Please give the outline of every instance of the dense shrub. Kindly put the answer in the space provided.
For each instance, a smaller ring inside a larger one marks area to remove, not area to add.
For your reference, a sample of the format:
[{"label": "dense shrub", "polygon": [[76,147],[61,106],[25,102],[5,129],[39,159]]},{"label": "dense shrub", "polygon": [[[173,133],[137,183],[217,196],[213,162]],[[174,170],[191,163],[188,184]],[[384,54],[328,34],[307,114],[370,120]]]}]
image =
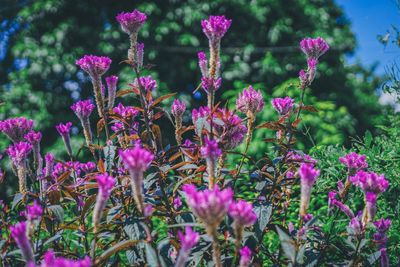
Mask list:
[{"label": "dense shrub", "polygon": [[[202,76],[198,89],[207,93],[207,105],[192,110],[192,124],[185,125],[182,120],[187,105],[179,99],[175,99],[169,112],[159,107],[171,94],[153,98],[158,83],[150,76],[142,75],[142,71],[150,66],[143,63],[144,45],[138,42],[138,33],[148,18],[145,14],[136,10],[116,16],[123,31],[129,36],[130,46],[125,62],[130,67],[133,78],[129,89],[117,90],[118,76],[103,77],[113,61],[105,56],[85,55],[75,62],[89,76],[93,86],[93,99],[76,101],[71,108],[81,126],[84,143],[79,147],[69,138],[74,123],[63,121],[55,127],[64,143],[68,158],[57,160],[51,152],[42,157],[40,142],[45,136],[34,130],[34,121],[24,118],[10,118],[0,122],[0,131],[12,141],[6,150],[19,187],[12,200],[7,195],[0,213],[2,227],[0,247],[3,266],[10,266],[106,266],[123,265],[176,266],[213,264],[217,266],[284,265],[341,265],[364,266],[379,262],[383,266],[389,266],[388,253],[398,251],[388,244],[387,233],[391,223],[384,212],[395,209],[387,194],[397,190],[397,182],[389,183],[378,166],[376,150],[368,144],[366,155],[337,153],[334,166],[329,164],[332,159],[319,150],[315,152],[319,161],[295,148],[297,135],[304,130],[304,118],[319,113],[318,108],[309,104],[306,92],[315,77],[321,56],[329,50],[328,44],[321,37],[303,39],[300,43],[307,68],[299,71],[299,80],[287,90],[297,90],[298,97],[281,96],[265,102],[261,92],[249,85],[236,99],[236,108],[230,109],[215,99],[215,92],[224,87],[221,77],[220,42],[232,24],[225,16],[211,16],[200,23],[209,43],[209,53],[199,52],[198,61]],[[259,128],[272,134],[262,137],[269,146],[267,155],[251,156],[247,154],[253,135]],[[166,116],[174,123],[176,144],[163,145],[163,130],[157,122]],[[277,113],[268,121],[257,121],[256,115],[269,103]],[[128,106],[118,102],[129,94],[132,100]],[[339,154],[342,167],[336,165]],[[340,181],[336,189],[334,175]],[[349,201],[353,195],[360,195],[353,201]],[[94,123],[95,112],[100,118]],[[232,164],[231,157],[239,159]]]}]

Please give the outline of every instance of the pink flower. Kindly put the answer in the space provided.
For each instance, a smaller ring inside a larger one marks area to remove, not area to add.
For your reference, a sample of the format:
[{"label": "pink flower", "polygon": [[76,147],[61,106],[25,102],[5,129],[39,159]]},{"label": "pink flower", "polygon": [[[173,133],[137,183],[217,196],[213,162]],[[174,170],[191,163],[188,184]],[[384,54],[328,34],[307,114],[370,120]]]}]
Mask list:
[{"label": "pink flower", "polygon": [[25,165],[25,161],[32,150],[32,145],[26,142],[20,142],[10,146],[6,149],[6,151],[15,166],[20,166]]},{"label": "pink flower", "polygon": [[354,176],[350,176],[349,178],[351,182],[355,185],[359,187],[365,192],[372,192],[378,194],[384,192],[388,188],[389,184],[390,183],[386,180],[384,175],[379,175],[373,172],[367,172],[360,170]]},{"label": "pink flower", "polygon": [[340,201],[335,198],[336,196],[336,192],[331,191],[328,195],[329,195],[329,199],[328,206],[331,207],[335,206],[337,207],[343,212],[350,218],[354,218],[355,217],[353,211],[346,205]]},{"label": "pink flower", "polygon": [[294,101],[293,99],[289,97],[284,97],[286,98],[275,98],[271,101],[272,105],[277,112],[282,116],[287,114],[293,107]]},{"label": "pink flower", "polygon": [[25,135],[24,137],[27,141],[33,145],[37,144],[41,141],[42,137],[42,136],[41,132],[30,131],[30,132]]},{"label": "pink flower", "polygon": [[228,213],[234,219],[234,223],[239,226],[244,227],[253,225],[256,221],[257,220],[257,216],[255,212],[253,210],[252,204],[249,203],[243,200],[238,200],[240,201],[234,202],[230,205]]},{"label": "pink flower", "polygon": [[209,76],[208,71],[208,61],[206,55],[203,51],[202,51],[198,53],[198,57],[200,72],[201,70],[202,77],[207,77]]},{"label": "pink flower", "polygon": [[211,42],[219,42],[221,39],[225,34],[230,27],[232,21],[228,19],[225,18],[225,16],[210,16],[208,20],[202,20],[201,23],[203,31],[207,37],[210,41]]},{"label": "pink flower", "polygon": [[174,197],[173,204],[173,206],[175,210],[177,210],[182,206],[182,202],[180,197],[178,195],[175,199]]},{"label": "pink flower", "polygon": [[25,135],[31,131],[33,127],[33,121],[22,117],[18,118],[13,118],[0,121],[0,132],[4,133],[9,139],[15,143],[18,142],[22,141]]},{"label": "pink flower", "polygon": [[210,116],[211,112],[209,108],[205,106],[201,106],[197,111],[197,109],[193,109],[192,112],[192,121],[194,125],[195,125],[198,119],[202,118],[208,118],[206,117]]},{"label": "pink flower", "polygon": [[250,266],[251,262],[252,254],[251,250],[246,246],[245,246],[239,251],[241,258],[240,256],[240,261],[239,266],[242,267],[246,267]]},{"label": "pink flower", "polygon": [[197,232],[193,231],[191,227],[187,226],[185,229],[185,233],[184,233],[179,230],[178,232],[178,236],[180,240],[181,248],[186,251],[190,251],[198,242],[200,238],[200,236]]},{"label": "pink flower", "polygon": [[264,105],[264,102],[263,97],[260,91],[261,90],[255,91],[251,85],[247,89],[245,88],[242,93],[240,93],[236,101],[236,105],[237,109],[241,111],[242,113],[246,114],[250,111],[253,115],[259,112],[263,109]]},{"label": "pink flower", "polygon": [[208,160],[215,161],[222,155],[222,151],[219,147],[217,141],[213,140],[209,140],[208,137],[205,137],[204,142],[204,146],[200,148],[201,154],[204,158]]},{"label": "pink flower", "polygon": [[64,124],[62,123],[58,124],[56,127],[57,130],[59,134],[63,137],[68,135],[69,137],[70,130],[72,126],[72,122],[68,122]]},{"label": "pink flower", "polygon": [[39,219],[42,215],[43,214],[43,210],[39,203],[36,201],[35,200],[33,204],[26,207],[27,211],[27,219],[30,220],[30,221]]},{"label": "pink flower", "polygon": [[45,156],[45,177],[50,176],[53,168],[54,162],[54,155],[51,153],[47,153]]},{"label": "pink flower", "polygon": [[92,266],[92,264],[91,260],[87,255],[84,259],[78,260],[74,260],[61,257],[56,257],[53,251],[47,251],[44,256],[43,260],[39,266],[37,267],[52,267],[50,266],[59,267],[88,267]]},{"label": "pink flower", "polygon": [[20,222],[10,227],[11,236],[12,236],[16,243],[18,247],[19,247],[24,258],[27,263],[35,261],[34,260],[34,256],[32,248],[28,234],[27,223],[25,222]]},{"label": "pink flower", "polygon": [[112,177],[107,174],[101,174],[96,176],[96,178],[99,190],[97,195],[95,207],[94,206],[93,218],[94,232],[97,232],[97,228],[100,223],[104,208],[106,207],[106,204],[111,194],[112,189],[115,185],[115,178]]},{"label": "pink flower", "polygon": [[87,174],[91,172],[96,169],[96,164],[93,162],[88,162],[86,163],[80,163],[79,167],[83,172]]},{"label": "pink flower", "polygon": [[367,216],[367,222],[371,222],[374,218],[376,213],[376,208],[377,194],[372,192],[367,192],[365,193],[365,197]]},{"label": "pink flower", "polygon": [[338,159],[344,165],[350,170],[352,171],[356,171],[361,169],[365,169],[368,168],[368,164],[366,161],[366,156],[364,155],[360,155],[354,152],[352,152]]},{"label": "pink flower", "polygon": [[313,164],[313,165],[317,164],[317,160],[314,159],[310,156],[304,153],[300,152],[289,151],[287,155],[287,159],[293,161],[300,163],[306,163]]},{"label": "pink flower", "polygon": [[120,103],[115,107],[113,108],[113,112],[125,119],[129,117],[132,119],[133,119],[138,115],[139,111],[134,108],[129,106],[125,107],[122,103]]},{"label": "pink flower", "polygon": [[139,172],[143,172],[149,167],[151,163],[154,158],[153,154],[147,150],[138,146],[133,147],[135,148],[128,149],[124,151],[120,151],[119,154],[125,166],[130,172],[134,173]]},{"label": "pink flower", "polygon": [[186,106],[184,102],[179,100],[180,99],[175,99],[171,107],[171,114],[176,118],[181,118],[183,115],[186,109]]},{"label": "pink flower", "polygon": [[72,105],[71,108],[79,119],[82,121],[86,121],[88,119],[92,112],[95,106],[90,102],[92,101],[88,99],[88,100],[79,101]]},{"label": "pink flower", "polygon": [[378,232],[383,233],[384,233],[390,228],[391,224],[391,220],[389,219],[381,218],[373,223],[376,228]]},{"label": "pink flower", "polygon": [[318,58],[329,50],[329,46],[323,38],[319,37],[318,37],[314,39],[310,38],[307,38],[303,39],[300,43],[300,47],[304,54],[306,54],[307,58],[312,58],[317,60]]},{"label": "pink flower", "polygon": [[221,78],[217,78],[215,79],[212,77],[202,77],[201,80],[201,85],[204,91],[208,93],[211,91],[215,91],[219,89],[221,85],[222,80]]},{"label": "pink flower", "polygon": [[351,231],[352,231],[354,235],[361,235],[363,231],[363,225],[361,220],[360,219],[360,215],[358,215],[350,220],[350,222],[348,226]]},{"label": "pink flower", "polygon": [[223,148],[227,150],[232,149],[236,147],[241,144],[247,132],[247,127],[243,124],[243,120],[237,115],[233,112],[226,108],[218,108],[214,116],[222,119],[223,125],[217,124],[219,123],[214,123],[213,126],[220,136],[222,140],[222,144]]},{"label": "pink flower", "polygon": [[154,210],[153,206],[150,204],[146,204],[144,208],[143,213],[144,217],[149,217],[153,214]]},{"label": "pink flower", "polygon": [[107,86],[108,92],[108,109],[111,109],[114,105],[116,94],[117,89],[118,77],[116,76],[110,76],[105,78]]},{"label": "pink flower", "polygon": [[133,12],[123,12],[119,14],[116,16],[116,20],[120,23],[122,30],[128,34],[129,35],[133,34],[137,34],[140,29],[144,24],[147,19],[147,15],[135,9]]},{"label": "pink flower", "polygon": [[311,193],[312,187],[320,173],[320,171],[316,169],[314,169],[314,165],[306,163],[302,163],[298,171],[300,177],[301,185],[301,191],[300,212],[300,216],[303,217],[307,214],[307,210],[310,200]]},{"label": "pink flower", "polygon": [[232,203],[233,191],[229,188],[222,190],[221,191],[217,185],[212,189],[208,189],[201,191],[197,191],[195,186],[187,184],[183,186],[183,190],[186,196],[187,202],[194,214],[208,227],[214,228],[218,226],[221,222],[227,213],[230,205]]},{"label": "pink flower", "polygon": [[140,77],[139,80],[139,82],[137,78],[136,78],[133,83],[134,87],[138,88],[142,87],[145,91],[152,91],[157,88],[157,83],[150,75],[148,76]]},{"label": "pink flower", "polygon": [[97,79],[101,77],[109,68],[111,64],[112,60],[110,58],[102,56],[86,55],[80,59],[76,61],[76,63],[79,67],[90,75],[92,79]]}]

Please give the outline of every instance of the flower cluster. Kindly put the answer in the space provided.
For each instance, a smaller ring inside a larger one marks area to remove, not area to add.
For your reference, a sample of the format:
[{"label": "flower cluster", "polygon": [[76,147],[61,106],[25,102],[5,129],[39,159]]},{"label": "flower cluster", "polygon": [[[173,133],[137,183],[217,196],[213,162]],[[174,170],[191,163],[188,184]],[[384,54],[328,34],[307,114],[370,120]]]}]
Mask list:
[{"label": "flower cluster", "polygon": [[103,56],[85,55],[80,59],[76,61],[76,63],[79,67],[90,75],[93,79],[97,79],[103,75],[109,68],[111,64],[112,60],[110,58]]},{"label": "flower cluster", "polygon": [[241,111],[242,113],[246,114],[250,113],[254,115],[254,114],[258,113],[262,110],[264,106],[264,102],[263,97],[260,91],[261,90],[255,91],[252,86],[248,86],[250,87],[244,89],[242,93],[240,93],[236,101],[236,105],[237,109]]},{"label": "flower cluster", "polygon": [[340,158],[339,157],[339,161],[348,168],[350,172],[354,172],[361,169],[365,169],[368,168],[368,164],[366,161],[366,156],[364,155],[360,155],[354,152],[352,152]]},{"label": "flower cluster", "polygon": [[286,98],[274,98],[271,102],[272,105],[277,112],[282,116],[286,115],[289,111],[291,111],[293,107],[294,101],[293,99],[289,97],[284,97]]},{"label": "flower cluster", "polygon": [[135,9],[133,12],[123,12],[117,15],[116,18],[119,23],[120,23],[122,30],[128,34],[129,35],[137,33],[143,25],[147,19],[147,15]]},{"label": "flower cluster", "polygon": [[18,118],[13,118],[0,121],[0,132],[4,133],[12,142],[16,143],[22,141],[23,141],[25,135],[31,131],[33,127],[33,121],[22,117]]},{"label": "flower cluster", "polygon": [[210,41],[211,42],[219,42],[221,39],[225,34],[230,27],[232,22],[231,20],[225,18],[225,16],[210,16],[208,20],[202,20],[201,24],[204,33]]}]

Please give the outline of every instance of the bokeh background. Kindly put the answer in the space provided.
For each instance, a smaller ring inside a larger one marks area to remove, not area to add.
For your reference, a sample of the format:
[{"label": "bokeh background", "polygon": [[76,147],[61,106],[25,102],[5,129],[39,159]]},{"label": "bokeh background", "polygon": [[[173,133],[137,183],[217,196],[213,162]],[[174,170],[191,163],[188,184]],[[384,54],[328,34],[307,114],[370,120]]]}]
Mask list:
[{"label": "bokeh background", "polygon": [[[334,144],[349,145],[352,139],[362,136],[367,130],[378,135],[380,130],[375,125],[385,125],[387,115],[394,112],[393,106],[380,104],[389,102],[395,98],[383,95],[381,88],[385,81],[385,66],[399,58],[399,49],[388,40],[387,32],[392,30],[391,25],[399,21],[399,10],[394,1],[328,0],[217,0],[213,1],[183,0],[128,1],[101,0],[0,0],[0,119],[24,115],[35,120],[36,129],[41,129],[45,138],[41,141],[45,151],[51,150],[56,153],[61,153],[61,142],[54,127],[56,123],[70,121],[80,125],[69,108],[77,99],[92,97],[91,84],[86,75],[76,67],[75,60],[85,54],[106,55],[114,60],[108,74],[120,75],[119,89],[123,89],[134,79],[131,71],[123,64],[119,64],[126,56],[129,43],[126,35],[120,30],[115,18],[116,14],[137,8],[148,14],[148,21],[140,34],[140,41],[145,43],[145,62],[153,65],[148,72],[159,81],[158,95],[174,91],[192,107],[205,104],[205,94],[200,91],[193,93],[199,82],[200,72],[197,66],[197,51],[207,50],[207,40],[201,30],[200,21],[211,14],[224,14],[233,20],[232,27],[222,41],[222,53],[223,85],[219,93],[220,99],[233,106],[233,98],[246,86],[250,84],[262,90],[267,101],[273,97],[286,95],[295,96],[299,94],[295,88],[298,71],[305,66],[305,59],[298,47],[299,41],[306,36],[326,38],[332,49],[322,58],[317,78],[307,96],[307,104],[313,104],[319,109],[318,116],[311,115],[304,118],[304,136],[300,143],[300,148],[308,148],[314,145]],[[268,137],[269,132],[257,131],[255,144],[250,149],[252,154],[262,153],[267,148],[262,138]],[[166,119],[158,123],[163,124],[165,143],[173,142],[171,123]],[[275,115],[268,106],[260,116],[265,121]],[[7,139],[0,137],[0,149],[6,148]],[[77,126],[73,133],[80,132]],[[191,118],[187,113],[186,122]],[[129,105],[129,99],[123,99]]]}]

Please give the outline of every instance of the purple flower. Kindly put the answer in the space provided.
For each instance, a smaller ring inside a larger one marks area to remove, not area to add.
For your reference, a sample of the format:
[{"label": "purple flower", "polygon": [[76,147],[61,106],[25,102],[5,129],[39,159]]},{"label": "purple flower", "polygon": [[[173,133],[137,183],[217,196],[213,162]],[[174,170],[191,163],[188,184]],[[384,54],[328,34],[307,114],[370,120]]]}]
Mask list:
[{"label": "purple flower", "polygon": [[111,194],[112,189],[115,185],[115,178],[112,177],[107,174],[100,174],[96,176],[96,178],[99,190],[97,195],[95,207],[94,206],[93,218],[94,232],[97,232],[97,228],[100,223],[103,211],[109,198]]},{"label": "purple flower", "polygon": [[79,167],[83,172],[87,174],[95,170],[96,168],[96,164],[93,162],[88,162],[86,163],[80,163]]},{"label": "purple flower", "polygon": [[153,154],[147,150],[138,146],[133,147],[135,148],[128,149],[124,151],[120,151],[119,154],[126,168],[132,173],[143,172],[149,167],[151,163],[154,158]]},{"label": "purple flower", "polygon": [[178,235],[182,249],[186,251],[190,251],[198,242],[200,238],[200,236],[197,232],[193,231],[191,227],[187,226],[185,229],[185,233],[184,233],[179,230],[178,231]]},{"label": "purple flower", "polygon": [[27,223],[25,222],[20,222],[10,227],[10,229],[11,235],[20,249],[23,256],[26,262],[29,263],[34,261],[34,256],[28,233]]},{"label": "purple flower", "polygon": [[135,9],[133,12],[123,12],[119,14],[116,16],[116,20],[120,23],[122,30],[128,34],[129,35],[133,34],[137,34],[140,29],[143,25],[147,19],[147,15]]},{"label": "purple flower", "polygon": [[116,94],[117,89],[118,77],[116,76],[110,76],[105,78],[107,86],[108,92],[108,109],[111,109],[114,105]]},{"label": "purple flower", "polygon": [[286,98],[275,98],[271,101],[272,105],[277,112],[282,116],[287,114],[293,107],[294,101],[293,99],[289,97],[284,97]]},{"label": "purple flower", "polygon": [[103,56],[85,55],[80,59],[76,61],[76,63],[79,67],[90,75],[92,79],[97,79],[101,77],[109,68],[112,61],[110,58]]},{"label": "purple flower", "polygon": [[72,105],[71,108],[79,119],[82,121],[84,121],[88,119],[92,112],[95,106],[90,102],[92,101],[88,99],[88,100],[79,101]]},{"label": "purple flower", "polygon": [[298,171],[300,177],[301,185],[301,191],[300,212],[300,216],[303,217],[307,214],[307,210],[310,200],[311,193],[312,187],[320,173],[320,171],[316,169],[314,169],[314,164],[302,163]]},{"label": "purple flower", "polygon": [[318,37],[314,39],[310,38],[306,38],[304,39],[300,42],[300,47],[304,54],[306,54],[307,58],[312,58],[316,60],[322,55],[328,51],[329,50],[329,46],[322,37]]},{"label": "purple flower", "polygon": [[150,204],[146,204],[144,208],[143,213],[144,217],[149,217],[153,214],[154,210],[153,206]]},{"label": "purple flower", "polygon": [[212,189],[208,189],[201,191],[197,191],[195,186],[187,184],[183,186],[183,190],[186,196],[187,202],[191,209],[194,214],[205,224],[207,228],[217,228],[227,213],[230,205],[232,203],[233,191],[229,188],[222,190],[221,191],[217,185]]},{"label": "purple flower", "polygon": [[68,171],[72,171],[76,173],[77,176],[80,176],[80,163],[77,161],[71,162],[73,161],[67,161],[69,162],[62,163],[60,162],[56,163],[53,169],[52,174],[53,177],[56,178]]},{"label": "purple flower", "polygon": [[30,144],[34,145],[39,143],[41,141],[42,137],[42,136],[41,132],[37,132],[31,131],[24,136],[25,140],[27,140]]},{"label": "purple flower", "polygon": [[144,50],[144,44],[142,43],[137,43],[136,48],[136,58],[137,62],[136,63],[138,68],[141,68],[143,66]]},{"label": "purple flower", "polygon": [[111,127],[111,130],[116,133],[119,133],[123,131],[124,129],[124,125],[123,123],[118,121],[119,122],[115,122]]},{"label": "purple flower", "polygon": [[373,172],[367,172],[360,170],[354,176],[350,176],[349,178],[351,182],[355,185],[359,187],[365,192],[372,192],[378,194],[384,192],[388,188],[389,184],[390,183],[386,180],[384,175],[379,175]]},{"label": "purple flower", "polygon": [[204,146],[200,148],[201,154],[204,158],[208,160],[215,161],[222,155],[222,151],[219,147],[217,141],[213,139],[211,140],[208,139],[208,137],[205,137],[204,142]]},{"label": "purple flower", "polygon": [[133,119],[138,115],[139,111],[134,108],[130,106],[125,107],[122,103],[120,103],[115,107],[113,108],[113,112],[125,119],[129,117],[132,119]]},{"label": "purple flower", "polygon": [[9,139],[15,143],[22,141],[23,141],[24,136],[32,130],[33,126],[33,121],[22,117],[18,118],[13,118],[0,121],[0,132],[4,133]]},{"label": "purple flower", "polygon": [[361,235],[363,231],[363,226],[362,221],[361,221],[359,216],[357,216],[353,218],[350,220],[350,222],[348,226],[350,231],[351,229],[352,234],[357,235]]},{"label": "purple flower", "polygon": [[56,257],[53,251],[47,251],[44,256],[43,260],[40,265],[36,267],[48,267],[52,266],[57,267],[88,267],[92,266],[92,264],[91,260],[87,255],[84,259],[78,260],[74,260],[61,257]]},{"label": "purple flower", "polygon": [[391,224],[391,220],[389,219],[381,218],[373,223],[375,227],[379,233],[384,233],[390,228]]},{"label": "purple flower", "polygon": [[300,163],[306,163],[313,164],[313,165],[317,164],[317,160],[314,159],[310,156],[304,153],[295,152],[291,151],[289,151],[287,155],[288,160],[294,161]]},{"label": "purple flower", "polygon": [[203,31],[207,37],[210,41],[211,42],[219,42],[221,39],[225,34],[230,27],[232,21],[228,19],[225,18],[225,16],[210,16],[208,20],[203,20],[202,19],[201,24]]},{"label": "purple flower", "polygon": [[387,253],[387,249],[385,248],[381,248],[380,250],[381,258],[380,263],[380,267],[389,267],[389,257]]},{"label": "purple flower", "polygon": [[240,201],[234,202],[230,205],[228,213],[234,220],[234,222],[237,226],[244,227],[253,225],[256,221],[257,220],[257,216],[255,212],[253,210],[253,205],[243,200],[238,200]]},{"label": "purple flower", "polygon": [[178,196],[174,198],[173,202],[173,206],[175,210],[177,210],[182,206],[182,202],[180,197]]},{"label": "purple flower", "polygon": [[243,120],[237,115],[228,109],[226,108],[218,108],[215,117],[222,119],[223,125],[216,123],[212,125],[218,133],[222,140],[223,148],[227,150],[232,149],[238,146],[243,140],[247,132],[247,127],[243,124]]},{"label": "purple flower", "polygon": [[45,177],[51,176],[52,168],[53,170],[54,160],[54,155],[51,153],[47,153],[45,156],[45,169],[44,174],[45,172]]},{"label": "purple flower", "polygon": [[252,254],[251,250],[246,246],[245,246],[239,250],[240,255],[240,261],[239,266],[242,267],[246,267],[250,266],[251,262]]},{"label": "purple flower", "polygon": [[365,195],[366,206],[367,216],[367,222],[371,222],[374,218],[376,213],[376,208],[377,194],[372,192],[366,192]]},{"label": "purple flower", "polygon": [[25,164],[25,161],[32,150],[32,145],[26,142],[20,142],[10,146],[6,149],[6,151],[15,166],[20,166]]},{"label": "purple flower", "polygon": [[43,214],[43,210],[39,203],[36,201],[35,200],[33,204],[26,207],[27,211],[27,219],[30,220],[30,221],[39,219],[42,215]]},{"label": "purple flower", "polygon": [[139,80],[139,82],[137,78],[136,78],[133,83],[134,87],[138,88],[142,87],[146,92],[151,91],[152,91],[157,88],[157,83],[150,75],[148,76],[140,77]]},{"label": "purple flower", "polygon": [[336,196],[336,192],[331,191],[328,195],[329,197],[328,206],[331,207],[335,206],[337,207],[349,217],[350,219],[355,217],[353,211],[346,205],[340,201],[335,198]]},{"label": "purple flower", "polygon": [[203,51],[202,51],[198,53],[198,61],[199,66],[202,76],[203,77],[207,77],[209,76],[208,71],[208,61],[206,55]]},{"label": "purple flower", "polygon": [[209,108],[205,106],[201,106],[197,111],[197,109],[193,109],[192,112],[192,120],[193,124],[196,124],[197,120],[201,118],[208,118],[206,117],[210,116],[211,112]]},{"label": "purple flower", "polygon": [[72,122],[68,122],[64,124],[62,123],[61,123],[56,126],[56,128],[58,132],[62,137],[67,136],[69,136],[70,130],[72,126]]},{"label": "purple flower", "polygon": [[183,115],[186,109],[186,106],[184,102],[179,100],[180,99],[175,99],[171,107],[171,111],[172,115],[176,118],[181,118]]},{"label": "purple flower", "polygon": [[247,89],[245,88],[242,93],[240,93],[236,101],[236,105],[237,109],[241,111],[242,113],[246,114],[249,112],[253,114],[255,114],[259,112],[263,109],[264,105],[264,102],[263,97],[260,91],[261,90],[255,91],[251,85]]},{"label": "purple flower", "polygon": [[351,172],[357,171],[361,169],[365,169],[368,168],[368,164],[366,161],[366,156],[364,155],[360,155],[354,152],[352,152],[340,158],[339,157],[339,161],[348,168]]},{"label": "purple flower", "polygon": [[221,85],[222,80],[220,79],[222,78],[216,78],[216,79],[212,77],[202,77],[201,80],[201,85],[204,91],[208,93],[212,91],[215,91],[219,89]]}]

